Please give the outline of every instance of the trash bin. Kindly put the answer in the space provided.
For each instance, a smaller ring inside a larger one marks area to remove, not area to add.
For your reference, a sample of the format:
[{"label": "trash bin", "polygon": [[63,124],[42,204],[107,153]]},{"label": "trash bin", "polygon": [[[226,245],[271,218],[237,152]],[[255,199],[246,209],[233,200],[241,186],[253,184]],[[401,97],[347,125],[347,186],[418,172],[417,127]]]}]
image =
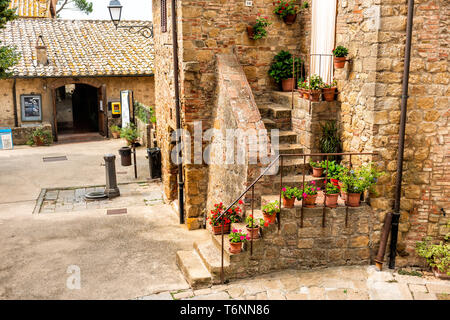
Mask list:
[{"label": "trash bin", "polygon": [[149,162],[150,179],[154,179],[161,178],[161,152],[160,148],[156,147],[154,148],[148,148],[147,151],[147,155]]},{"label": "trash bin", "polygon": [[129,147],[121,147],[123,148],[119,149],[119,154],[121,158],[121,165],[124,166],[131,166],[132,162],[131,161],[131,148]]}]

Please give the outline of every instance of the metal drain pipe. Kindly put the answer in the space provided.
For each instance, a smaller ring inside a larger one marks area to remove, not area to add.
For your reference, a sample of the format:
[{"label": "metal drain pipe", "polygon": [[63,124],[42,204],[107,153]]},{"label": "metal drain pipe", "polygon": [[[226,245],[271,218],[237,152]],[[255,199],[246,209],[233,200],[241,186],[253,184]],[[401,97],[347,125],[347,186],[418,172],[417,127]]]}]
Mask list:
[{"label": "metal drain pipe", "polygon": [[[398,145],[397,166],[395,200],[390,229],[391,229],[390,254],[389,261],[389,268],[394,270],[397,247],[398,233],[398,227],[400,215],[400,208],[402,183],[404,152],[405,131],[407,110],[408,90],[410,67],[411,44],[412,38],[412,33],[414,10],[414,0],[408,0],[408,9],[406,33],[405,53],[401,105],[401,112]],[[386,226],[390,219],[386,218],[383,230],[384,238],[380,242],[380,246],[376,261],[377,263],[377,267],[381,270],[383,262],[384,252],[386,246],[387,236],[384,231],[390,227]]]},{"label": "metal drain pipe", "polygon": [[[175,105],[176,117],[177,139],[177,143],[181,143],[182,138],[180,133],[181,125],[180,99],[179,84],[179,70],[178,47],[177,17],[176,0],[172,0],[172,27],[173,57],[174,73]],[[183,168],[183,164],[181,161],[178,166],[178,194],[179,216],[180,224],[184,224],[184,185]],[[182,153],[182,150],[179,151]]]}]

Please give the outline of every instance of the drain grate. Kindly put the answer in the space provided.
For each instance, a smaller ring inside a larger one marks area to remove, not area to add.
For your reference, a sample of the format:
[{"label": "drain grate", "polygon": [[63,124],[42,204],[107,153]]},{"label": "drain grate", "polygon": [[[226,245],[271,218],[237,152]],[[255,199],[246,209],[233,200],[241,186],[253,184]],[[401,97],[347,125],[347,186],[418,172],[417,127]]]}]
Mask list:
[{"label": "drain grate", "polygon": [[118,171],[117,174],[121,174],[119,175],[123,174],[127,174],[127,172],[122,171]]},{"label": "drain grate", "polygon": [[112,215],[123,214],[127,214],[127,209],[125,208],[123,209],[111,209],[107,210],[107,215]]},{"label": "drain grate", "polygon": [[43,157],[43,162],[48,162],[63,161],[68,160],[66,156],[58,156],[56,157]]}]

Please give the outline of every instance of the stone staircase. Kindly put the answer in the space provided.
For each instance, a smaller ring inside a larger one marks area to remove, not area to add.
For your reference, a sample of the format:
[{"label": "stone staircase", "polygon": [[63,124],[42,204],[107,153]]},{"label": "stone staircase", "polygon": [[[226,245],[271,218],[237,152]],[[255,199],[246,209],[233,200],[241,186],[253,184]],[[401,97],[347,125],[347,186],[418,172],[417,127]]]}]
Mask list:
[{"label": "stone staircase", "polygon": [[[194,243],[194,249],[189,251],[178,251],[177,256],[177,262],[185,277],[192,288],[202,288],[220,282],[221,262],[221,236],[211,234],[211,240],[201,243]],[[279,129],[279,154],[303,154],[303,148],[298,142],[298,136],[292,129],[292,112],[290,98],[291,93],[273,92],[257,100],[257,105],[264,123],[267,130],[274,129]],[[245,277],[249,275],[253,265],[258,264],[258,258],[264,255],[264,239],[253,240],[253,255],[250,257],[250,243],[244,244],[244,251],[239,254],[230,254],[229,249],[228,235],[224,235],[224,271],[225,279]],[[300,187],[303,180],[303,171],[306,171],[305,182],[316,180],[318,185],[322,185],[323,179],[309,176],[310,166],[302,157],[286,157],[283,161],[283,186]],[[279,169],[276,174],[265,176],[255,185],[255,209],[271,201],[279,199],[280,181],[280,174]],[[264,235],[279,233],[277,226],[271,225],[264,229]],[[232,228],[245,230],[245,223],[232,224]],[[303,210],[317,213],[322,212],[320,208],[305,209]],[[261,210],[254,210],[255,217],[263,218]],[[288,209],[282,209],[282,215],[293,215]],[[248,183],[252,183],[254,178],[250,177]],[[248,211],[248,196],[246,200]],[[211,229],[209,225],[206,226]]]}]

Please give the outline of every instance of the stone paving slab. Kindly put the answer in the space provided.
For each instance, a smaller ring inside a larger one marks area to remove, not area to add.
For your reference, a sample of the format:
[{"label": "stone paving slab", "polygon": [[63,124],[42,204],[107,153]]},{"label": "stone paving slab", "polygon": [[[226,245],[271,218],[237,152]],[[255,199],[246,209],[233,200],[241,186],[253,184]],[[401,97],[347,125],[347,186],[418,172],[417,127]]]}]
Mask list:
[{"label": "stone paving slab", "polygon": [[310,271],[288,270],[265,274],[246,279],[236,280],[224,285],[216,285],[209,288],[192,291],[191,289],[176,292],[172,292],[173,298],[178,299],[203,300],[212,299],[259,300],[414,300],[435,300],[440,299],[444,300],[450,298],[450,281],[442,280],[431,277],[405,276],[389,270],[378,272],[373,265],[352,267],[344,267],[321,269]]}]

